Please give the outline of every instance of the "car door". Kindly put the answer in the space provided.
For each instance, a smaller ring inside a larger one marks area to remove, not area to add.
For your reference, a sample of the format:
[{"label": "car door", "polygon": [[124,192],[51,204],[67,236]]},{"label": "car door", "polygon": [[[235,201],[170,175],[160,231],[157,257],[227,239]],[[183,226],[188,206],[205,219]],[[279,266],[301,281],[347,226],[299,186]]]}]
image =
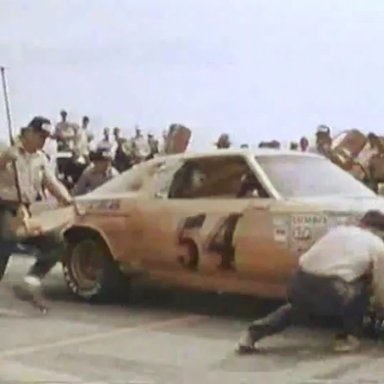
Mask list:
[{"label": "car door", "polygon": [[[209,181],[199,189],[206,192],[188,196],[184,193],[175,193],[177,185],[185,187],[185,180],[180,179],[183,173],[195,160],[186,161],[176,170],[172,170],[154,192],[154,199],[150,199],[143,208],[143,214],[146,218],[144,233],[147,240],[143,260],[148,266],[153,268],[176,269],[185,268],[193,270],[197,268],[200,272],[213,273],[220,272],[224,270],[236,270],[237,260],[236,251],[233,241],[237,228],[244,219],[244,212],[257,206],[259,210],[267,210],[272,199],[267,197],[265,190],[262,197],[250,196],[237,197],[237,173],[240,177],[244,171],[255,173],[247,162],[245,157],[233,156],[233,160],[228,155],[221,164],[219,159],[215,159],[216,163],[212,163],[212,157],[198,159],[198,163],[205,171],[210,170]],[[236,236],[242,240],[242,236]]]},{"label": "car door", "polygon": [[288,215],[282,215],[274,210],[275,200],[264,201],[258,200],[246,208],[236,229],[233,240],[236,251],[236,262],[238,274],[245,278],[248,277],[256,279],[259,283],[275,284],[286,281],[297,262],[290,251],[289,244],[289,228]]}]

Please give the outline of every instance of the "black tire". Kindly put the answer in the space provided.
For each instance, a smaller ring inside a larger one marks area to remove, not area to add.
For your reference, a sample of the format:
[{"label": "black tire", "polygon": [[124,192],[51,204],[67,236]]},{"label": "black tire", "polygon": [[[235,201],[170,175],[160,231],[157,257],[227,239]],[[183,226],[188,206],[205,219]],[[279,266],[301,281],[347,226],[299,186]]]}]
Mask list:
[{"label": "black tire", "polygon": [[[130,284],[129,280],[119,269],[117,264],[113,259],[107,246],[102,240],[95,236],[89,237],[85,236],[84,238],[78,238],[69,242],[67,250],[63,258],[62,262],[65,281],[71,292],[83,300],[90,302],[110,301],[116,299],[121,300],[128,297]],[[86,265],[94,263],[96,268],[90,267],[93,271],[89,272],[89,266]],[[84,262],[87,258],[91,263]]]}]

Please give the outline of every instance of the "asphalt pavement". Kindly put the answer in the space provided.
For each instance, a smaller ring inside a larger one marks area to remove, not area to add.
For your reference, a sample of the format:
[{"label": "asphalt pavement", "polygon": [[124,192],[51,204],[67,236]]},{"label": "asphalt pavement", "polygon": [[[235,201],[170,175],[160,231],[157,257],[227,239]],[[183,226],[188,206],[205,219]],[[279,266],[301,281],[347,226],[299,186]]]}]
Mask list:
[{"label": "asphalt pavement", "polygon": [[84,303],[73,297],[68,291],[63,280],[60,267],[56,268],[46,281],[45,293],[51,310],[48,315],[42,316],[36,311],[13,297],[11,286],[22,278],[32,260],[14,256],[0,289],[0,319],[1,333],[0,354],[0,383],[61,383],[166,384],[255,383],[299,383],[384,383],[384,346],[369,340],[364,340],[362,348],[358,353],[340,355],[331,351],[333,330],[322,327],[309,328],[294,328],[265,340],[260,344],[260,353],[250,356],[237,356],[233,351],[239,335],[251,319],[265,314],[279,304],[244,297],[184,291],[145,284],[135,284],[131,296],[127,302],[93,305]]}]

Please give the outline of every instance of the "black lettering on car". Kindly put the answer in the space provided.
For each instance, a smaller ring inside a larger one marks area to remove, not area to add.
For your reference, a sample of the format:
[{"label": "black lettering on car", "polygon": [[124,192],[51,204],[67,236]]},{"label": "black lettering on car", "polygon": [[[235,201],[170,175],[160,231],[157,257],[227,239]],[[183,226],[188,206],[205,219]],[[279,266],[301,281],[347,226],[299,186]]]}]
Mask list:
[{"label": "black lettering on car", "polygon": [[235,230],[239,220],[243,215],[240,213],[232,213],[227,216],[223,217],[216,225],[211,233],[208,237],[205,247],[208,251],[218,253],[221,257],[221,262],[219,268],[227,270],[235,269],[235,249],[233,243],[233,238]]}]

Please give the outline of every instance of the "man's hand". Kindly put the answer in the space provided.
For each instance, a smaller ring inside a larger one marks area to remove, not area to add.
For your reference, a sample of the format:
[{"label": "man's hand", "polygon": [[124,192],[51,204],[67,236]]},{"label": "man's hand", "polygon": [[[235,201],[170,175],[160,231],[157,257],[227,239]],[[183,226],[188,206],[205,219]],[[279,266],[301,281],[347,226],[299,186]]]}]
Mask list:
[{"label": "man's hand", "polygon": [[65,206],[64,207],[73,205],[73,201],[72,197],[62,196],[64,197],[60,198],[59,203],[61,206]]},{"label": "man's hand", "polygon": [[23,221],[23,223],[26,233],[27,236],[38,236],[42,234],[43,232],[42,226],[37,220],[30,218],[25,218]]},{"label": "man's hand", "polygon": [[18,157],[18,149],[14,147],[11,147],[5,152],[3,156],[9,160],[10,161],[16,161]]},{"label": "man's hand", "polygon": [[5,168],[7,164],[17,160],[18,150],[18,149],[14,147],[10,147],[0,155],[0,168]]}]

